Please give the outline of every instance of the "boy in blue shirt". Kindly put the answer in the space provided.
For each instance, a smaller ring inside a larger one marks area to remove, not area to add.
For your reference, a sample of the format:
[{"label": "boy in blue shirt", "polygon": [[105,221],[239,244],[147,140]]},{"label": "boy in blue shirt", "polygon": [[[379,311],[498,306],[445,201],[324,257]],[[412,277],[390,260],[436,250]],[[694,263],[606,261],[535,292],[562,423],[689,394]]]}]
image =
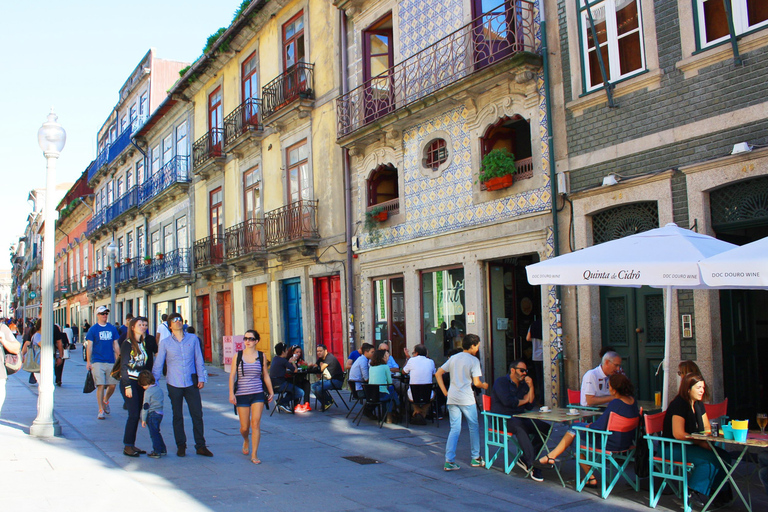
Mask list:
[{"label": "boy in blue shirt", "polygon": [[164,397],[162,389],[158,386],[152,373],[148,370],[144,370],[139,374],[138,383],[145,390],[144,395],[144,401],[140,415],[143,428],[148,426],[153,445],[153,451],[147,455],[152,458],[160,458],[161,455],[167,455],[167,449],[160,431],[160,424],[163,418],[163,413]]}]

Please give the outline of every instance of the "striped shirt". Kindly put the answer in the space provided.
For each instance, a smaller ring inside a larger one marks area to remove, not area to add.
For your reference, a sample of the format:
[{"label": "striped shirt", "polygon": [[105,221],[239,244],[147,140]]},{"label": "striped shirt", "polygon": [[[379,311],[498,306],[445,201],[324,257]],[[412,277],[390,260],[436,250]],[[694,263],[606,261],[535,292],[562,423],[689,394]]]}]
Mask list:
[{"label": "striped shirt", "polygon": [[244,360],[242,361],[242,365],[237,370],[237,388],[236,396],[248,395],[263,392],[262,373],[261,364],[258,357],[254,363],[249,363]]}]

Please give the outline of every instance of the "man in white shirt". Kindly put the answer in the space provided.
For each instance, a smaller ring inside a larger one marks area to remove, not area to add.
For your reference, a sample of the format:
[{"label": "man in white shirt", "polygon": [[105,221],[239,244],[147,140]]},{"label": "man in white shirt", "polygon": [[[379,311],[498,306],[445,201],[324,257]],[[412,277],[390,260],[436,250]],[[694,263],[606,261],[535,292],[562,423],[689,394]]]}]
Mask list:
[{"label": "man in white shirt", "polygon": [[[403,369],[403,373],[408,374],[410,377],[409,385],[431,385],[436,370],[434,361],[427,357],[427,350],[425,345],[419,344],[414,347],[413,357],[409,358]],[[411,422],[416,425],[422,425],[427,423],[425,419],[429,410],[429,404],[423,405],[412,404],[413,414]],[[412,403],[413,399],[410,387],[409,386],[408,393],[408,398]],[[430,398],[435,396],[433,391]]]},{"label": "man in white shirt", "polygon": [[610,351],[605,353],[599,366],[585,373],[582,380],[580,405],[593,407],[610,402],[613,399],[608,388],[608,378],[620,369],[622,360],[621,356],[617,352]]}]

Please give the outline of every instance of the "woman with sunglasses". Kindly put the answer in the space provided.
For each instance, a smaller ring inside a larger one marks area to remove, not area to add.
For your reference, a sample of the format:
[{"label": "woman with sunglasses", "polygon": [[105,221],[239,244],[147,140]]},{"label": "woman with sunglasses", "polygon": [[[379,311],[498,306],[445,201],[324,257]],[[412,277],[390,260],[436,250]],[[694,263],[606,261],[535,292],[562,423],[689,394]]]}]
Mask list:
[{"label": "woman with sunglasses", "polygon": [[[634,388],[630,380],[623,374],[616,373],[609,376],[609,390],[613,399],[609,402],[601,416],[594,422],[590,424],[582,423],[575,423],[571,426],[584,426],[597,430],[607,430],[608,421],[612,412],[629,419],[633,419],[639,417],[639,409],[634,396]],[[539,464],[553,466],[557,459],[573,442],[576,436],[576,430],[569,429],[556,447],[547,455],[539,459]],[[613,432],[608,438],[605,450],[612,450],[619,451],[628,449],[635,442],[635,430],[627,432]],[[593,475],[587,482],[586,486],[594,488],[598,485],[597,478]],[[582,465],[582,469],[585,473],[589,470],[589,466]]]},{"label": "woman with sunglasses", "polygon": [[261,337],[256,330],[247,330],[243,338],[245,346],[232,361],[229,383],[229,402],[236,406],[240,424],[240,432],[243,438],[242,453],[247,456],[250,452],[252,464],[260,464],[257,454],[260,438],[260,422],[265,403],[271,402],[273,395],[273,388],[269,373],[264,369],[264,355],[255,348]]},{"label": "woman with sunglasses", "polygon": [[137,457],[145,451],[135,447],[135,443],[144,397],[144,389],[138,384],[138,376],[144,370],[152,371],[154,354],[146,344],[146,332],[148,328],[147,318],[137,317],[130,320],[125,338],[120,343],[120,359],[121,363],[120,380],[120,386],[126,402],[128,413],[124,433],[124,455],[131,457]]}]

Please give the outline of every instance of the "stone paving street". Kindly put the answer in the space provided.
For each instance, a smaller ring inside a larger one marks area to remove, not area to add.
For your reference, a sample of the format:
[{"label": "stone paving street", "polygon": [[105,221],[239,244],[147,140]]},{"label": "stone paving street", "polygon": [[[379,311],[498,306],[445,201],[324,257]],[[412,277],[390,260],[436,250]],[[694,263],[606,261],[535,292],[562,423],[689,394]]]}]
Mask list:
[{"label": "stone paving street", "polygon": [[[546,471],[544,484],[525,479],[516,467],[509,476],[497,469],[469,468],[466,430],[460,439],[457,461],[463,465],[460,471],[447,473],[441,470],[448,422],[407,429],[402,425],[386,425],[381,430],[365,418],[359,427],[354,426],[343,408],[300,415],[275,414],[262,420],[263,434],[259,455],[264,464],[255,467],[240,452],[241,443],[232,407],[226,400],[227,373],[218,368],[209,368],[210,381],[203,391],[206,439],[215,456],[210,459],[188,453],[184,459],[172,454],[162,459],[128,458],[122,454],[122,433],[126,416],[118,393],[112,399],[112,413],[105,422],[96,419],[95,395],[82,395],[85,366],[76,350],[66,364],[63,388],[56,388],[56,414],[64,433],[60,439],[44,440],[28,437],[28,429],[36,414],[37,388],[27,383],[28,373],[22,372],[9,378],[7,398],[0,421],[0,477],[3,491],[3,510],[81,511],[230,511],[248,510],[315,511],[376,510],[386,511],[467,510],[499,511],[520,510],[561,510],[586,511],[594,509],[647,511],[647,490],[635,494],[626,484],[619,484],[607,502],[591,491],[580,493],[560,485],[553,471]],[[166,417],[162,429],[170,451],[174,445],[171,424],[170,405],[166,397]],[[658,510],[682,510],[678,501],[667,495]],[[148,450],[152,447],[146,429],[140,429],[137,446]],[[360,465],[343,457],[364,455],[381,463]],[[566,477],[573,478],[573,462],[565,466]],[[191,446],[191,421],[185,425]],[[766,510],[764,502],[755,504],[755,510]],[[744,510],[734,504],[727,510]]]}]

